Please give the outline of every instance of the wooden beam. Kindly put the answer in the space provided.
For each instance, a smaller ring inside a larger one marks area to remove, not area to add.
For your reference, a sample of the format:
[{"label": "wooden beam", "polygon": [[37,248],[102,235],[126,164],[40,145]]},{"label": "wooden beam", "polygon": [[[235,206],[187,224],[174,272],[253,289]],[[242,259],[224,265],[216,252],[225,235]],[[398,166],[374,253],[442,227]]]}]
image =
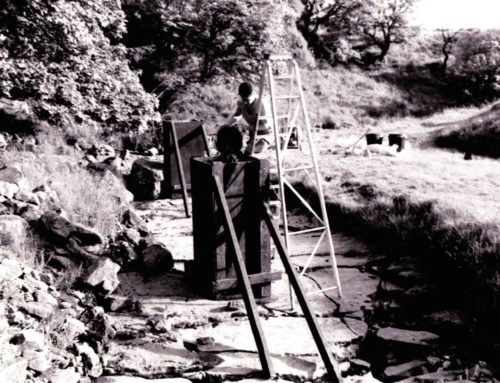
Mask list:
[{"label": "wooden beam", "polygon": [[174,147],[175,154],[176,158],[177,168],[179,175],[181,185],[182,193],[183,200],[185,209],[186,217],[190,217],[188,202],[187,187],[181,155],[175,126],[173,119],[170,124],[171,128],[171,131]]},{"label": "wooden beam", "polygon": [[[253,274],[248,275],[250,284],[253,285],[257,285],[271,282],[277,280],[281,279],[282,273],[279,271],[272,272],[268,272]],[[234,288],[238,286],[238,278],[227,278],[225,279],[220,279],[213,282],[214,287],[214,291],[221,291],[230,289]]]},{"label": "wooden beam", "polygon": [[214,174],[213,178],[214,182],[216,199],[222,215],[222,219],[227,239],[227,243],[232,251],[234,258],[234,264],[239,283],[243,287],[242,292],[243,298],[253,334],[255,339],[264,375],[267,379],[271,378],[275,375],[272,364],[271,358],[259,319],[257,307],[246,268],[230,213],[225,196],[222,182],[218,176]]}]

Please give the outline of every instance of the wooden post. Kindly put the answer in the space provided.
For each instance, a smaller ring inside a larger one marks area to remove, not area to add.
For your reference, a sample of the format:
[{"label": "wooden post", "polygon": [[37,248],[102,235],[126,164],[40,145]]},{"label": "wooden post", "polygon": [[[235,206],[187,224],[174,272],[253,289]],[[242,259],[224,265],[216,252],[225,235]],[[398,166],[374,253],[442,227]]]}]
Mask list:
[{"label": "wooden post", "polygon": [[181,185],[182,195],[183,200],[185,209],[186,217],[190,217],[190,215],[188,203],[187,186],[184,171],[184,167],[182,161],[177,135],[174,122],[172,120],[171,125],[171,131],[174,147],[176,159],[177,168],[179,175]]}]

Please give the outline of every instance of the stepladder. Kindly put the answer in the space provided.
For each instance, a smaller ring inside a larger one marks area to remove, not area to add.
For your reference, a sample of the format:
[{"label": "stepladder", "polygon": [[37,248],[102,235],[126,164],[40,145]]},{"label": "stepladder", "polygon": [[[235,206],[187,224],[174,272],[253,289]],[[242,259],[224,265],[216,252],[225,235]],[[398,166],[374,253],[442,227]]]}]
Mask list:
[{"label": "stepladder", "polygon": [[[300,271],[299,277],[304,277],[319,251],[327,251],[330,257],[332,268],[332,286],[323,286],[318,290],[309,292],[309,294],[336,292],[338,296],[342,297],[342,289],[335,256],[335,252],[323,189],[323,179],[319,167],[318,156],[314,142],[313,131],[310,121],[299,67],[293,55],[281,55],[267,54],[263,63],[259,88],[258,109],[260,113],[257,117],[256,126],[251,130],[250,141],[251,155],[269,160],[271,165],[271,179],[274,180],[272,187],[276,197],[271,203],[275,218],[281,228],[284,246],[293,254],[293,244],[299,242],[305,235],[312,239],[311,246],[307,251],[307,259]],[[293,196],[295,203],[311,217],[308,227],[292,230],[289,226],[289,213],[284,195]],[[297,182],[305,182],[316,195],[316,203],[312,203],[304,191],[297,186]],[[257,134],[257,127],[263,120],[269,128],[269,132],[264,136]],[[269,141],[271,151],[260,151],[261,140]]]}]

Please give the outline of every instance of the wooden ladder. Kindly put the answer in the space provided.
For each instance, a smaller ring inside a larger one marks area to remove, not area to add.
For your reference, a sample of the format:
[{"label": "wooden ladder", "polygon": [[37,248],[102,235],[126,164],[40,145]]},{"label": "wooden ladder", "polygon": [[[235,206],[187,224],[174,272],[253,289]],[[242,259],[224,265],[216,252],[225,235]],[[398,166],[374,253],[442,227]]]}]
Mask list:
[{"label": "wooden ladder", "polygon": [[[279,200],[281,221],[283,227],[284,245],[286,249],[290,249],[290,237],[313,233],[320,235],[299,275],[303,277],[313,260],[323,240],[327,240],[335,285],[312,292],[310,294],[322,293],[332,290],[337,290],[338,296],[342,297],[342,292],[329,221],[327,213],[322,184],[322,179],[318,166],[317,155],[313,141],[312,133],[298,64],[292,55],[279,55],[267,54],[264,59],[260,83],[258,105],[257,111],[261,112],[264,99],[269,99],[271,108],[271,115],[262,116],[258,115],[257,121],[251,132],[250,142],[252,154],[259,158],[259,154],[254,154],[255,144],[262,135],[257,134],[259,121],[266,120],[271,122],[274,137],[275,161],[274,169],[277,174],[278,183],[274,186]],[[301,203],[314,217],[318,226],[302,230],[290,231],[288,227],[288,216],[285,198],[285,187],[296,196]],[[298,189],[293,186],[291,176],[299,172],[305,173],[311,180],[319,199],[320,211],[316,211]],[[296,149],[305,154],[305,163],[298,166],[289,165],[287,160],[296,153]],[[278,89],[285,87],[287,94],[278,94]],[[291,139],[295,133],[297,145],[291,145]]]}]

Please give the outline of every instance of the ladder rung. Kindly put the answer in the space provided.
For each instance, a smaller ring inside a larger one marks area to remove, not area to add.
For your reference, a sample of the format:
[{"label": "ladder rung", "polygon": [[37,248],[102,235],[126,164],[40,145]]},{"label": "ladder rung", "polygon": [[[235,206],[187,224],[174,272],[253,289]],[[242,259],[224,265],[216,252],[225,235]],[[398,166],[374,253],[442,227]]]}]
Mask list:
[{"label": "ladder rung", "polygon": [[304,166],[291,168],[283,169],[281,170],[284,172],[288,171],[305,170],[312,169],[315,167],[311,165],[307,166]]},{"label": "ladder rung", "polygon": [[337,289],[339,287],[335,286],[334,287],[324,288],[326,289],[321,289],[316,291],[310,292],[306,294],[307,296],[314,295],[328,291]]},{"label": "ladder rung", "polygon": [[325,227],[323,226],[315,228],[301,230],[292,232],[289,232],[289,235],[297,235],[302,234],[309,233],[317,231],[325,230]]},{"label": "ladder rung", "polygon": [[282,75],[280,76],[273,76],[273,79],[282,80],[292,79],[294,77],[290,75]]}]

